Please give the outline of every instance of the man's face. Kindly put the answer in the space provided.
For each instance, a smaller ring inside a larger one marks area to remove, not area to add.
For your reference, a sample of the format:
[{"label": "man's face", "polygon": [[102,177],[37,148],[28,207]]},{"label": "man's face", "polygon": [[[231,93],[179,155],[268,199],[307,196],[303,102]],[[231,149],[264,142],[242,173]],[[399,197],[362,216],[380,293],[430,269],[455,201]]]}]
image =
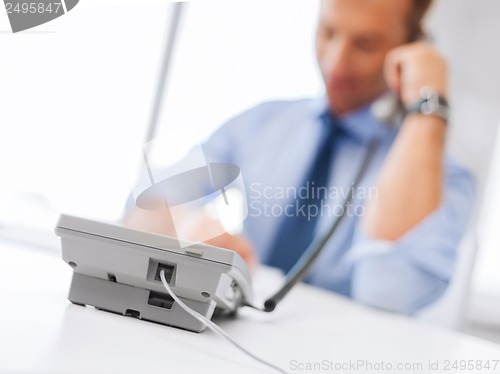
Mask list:
[{"label": "man's face", "polygon": [[390,49],[406,42],[408,38],[408,33],[406,21],[412,4],[412,0],[323,0],[321,7],[320,16],[316,38],[316,49],[318,61],[325,85],[330,107],[336,114],[341,114],[351,111],[369,103],[384,91],[386,87],[383,75],[383,68],[385,56]]}]

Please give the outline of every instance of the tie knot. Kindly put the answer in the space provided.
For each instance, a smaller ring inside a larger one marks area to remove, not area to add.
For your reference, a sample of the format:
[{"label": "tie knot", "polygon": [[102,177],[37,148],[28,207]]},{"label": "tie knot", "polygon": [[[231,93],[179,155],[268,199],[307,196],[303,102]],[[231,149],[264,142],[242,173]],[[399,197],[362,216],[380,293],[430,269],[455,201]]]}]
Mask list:
[{"label": "tie knot", "polygon": [[336,134],[341,130],[340,123],[339,119],[334,115],[327,109],[321,114],[320,118],[323,125],[323,135],[324,143],[326,142],[331,143]]}]

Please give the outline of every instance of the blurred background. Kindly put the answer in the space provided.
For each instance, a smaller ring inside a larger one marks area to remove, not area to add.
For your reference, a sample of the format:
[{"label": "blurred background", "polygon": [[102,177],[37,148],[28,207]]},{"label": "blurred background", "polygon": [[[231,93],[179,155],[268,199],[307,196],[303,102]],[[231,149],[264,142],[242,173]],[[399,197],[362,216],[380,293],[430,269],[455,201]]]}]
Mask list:
[{"label": "blurred background", "polygon": [[[201,1],[178,3],[155,1],[82,0],[70,13],[51,22],[18,34],[12,34],[6,16],[0,16],[0,129],[0,234],[5,240],[31,241],[41,249],[59,254],[59,246],[52,230],[60,211],[107,220],[119,219],[142,164],[141,152],[145,141],[156,135],[153,161],[170,162],[202,140],[227,119],[247,108],[269,99],[323,95],[323,88],[314,57],[313,40],[319,0]],[[428,30],[451,67],[451,102],[453,114],[448,141],[448,149],[473,172],[478,182],[479,201],[471,227],[460,250],[460,260],[452,287],[442,301],[422,314],[421,319],[500,342],[500,193],[500,153],[499,120],[500,54],[495,37],[500,33],[500,3],[496,0],[437,0],[428,19]]]}]

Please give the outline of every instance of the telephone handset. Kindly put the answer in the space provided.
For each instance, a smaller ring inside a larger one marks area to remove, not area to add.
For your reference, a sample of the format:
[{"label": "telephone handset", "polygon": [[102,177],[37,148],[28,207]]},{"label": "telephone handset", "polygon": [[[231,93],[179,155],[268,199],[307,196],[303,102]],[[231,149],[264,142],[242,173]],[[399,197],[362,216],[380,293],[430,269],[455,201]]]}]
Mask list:
[{"label": "telephone handset", "polygon": [[390,127],[395,127],[399,126],[402,122],[406,114],[406,110],[400,98],[394,93],[389,91],[384,94],[376,100],[372,104],[370,109],[374,117],[380,122],[385,124]]}]

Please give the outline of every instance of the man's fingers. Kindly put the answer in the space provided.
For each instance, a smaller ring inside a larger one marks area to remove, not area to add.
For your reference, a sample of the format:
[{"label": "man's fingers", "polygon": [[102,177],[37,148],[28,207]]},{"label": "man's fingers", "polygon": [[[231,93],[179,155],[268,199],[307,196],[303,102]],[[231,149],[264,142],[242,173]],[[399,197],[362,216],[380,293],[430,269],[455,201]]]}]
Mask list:
[{"label": "man's fingers", "polygon": [[206,243],[212,245],[228,249],[233,250],[239,254],[243,258],[247,264],[251,267],[255,266],[257,262],[257,258],[255,252],[251,243],[244,237],[240,235],[233,235],[226,233],[206,241]]},{"label": "man's fingers", "polygon": [[387,54],[384,66],[384,74],[387,86],[399,96],[400,96],[401,92],[401,69],[402,65],[401,58],[401,54],[399,50],[393,50]]},{"label": "man's fingers", "polygon": [[424,42],[416,42],[397,47],[390,51],[386,56],[384,67],[384,74],[388,87],[394,91],[402,100],[405,105],[410,105],[420,99],[420,91],[422,87],[428,86],[434,89],[443,95],[446,95],[447,87],[447,68],[446,63],[440,54],[430,45]]}]

